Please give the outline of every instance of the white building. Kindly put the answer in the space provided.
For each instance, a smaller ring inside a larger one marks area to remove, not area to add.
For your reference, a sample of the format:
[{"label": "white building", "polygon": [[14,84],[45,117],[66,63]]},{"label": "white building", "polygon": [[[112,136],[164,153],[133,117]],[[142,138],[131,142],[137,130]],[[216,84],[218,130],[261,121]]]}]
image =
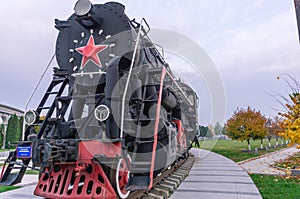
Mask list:
[{"label": "white building", "polygon": [[4,124],[4,132],[5,132],[7,127],[8,121],[11,116],[15,114],[20,117],[21,116],[23,116],[24,112],[22,110],[12,107],[2,104],[0,104],[0,125],[3,124]]}]

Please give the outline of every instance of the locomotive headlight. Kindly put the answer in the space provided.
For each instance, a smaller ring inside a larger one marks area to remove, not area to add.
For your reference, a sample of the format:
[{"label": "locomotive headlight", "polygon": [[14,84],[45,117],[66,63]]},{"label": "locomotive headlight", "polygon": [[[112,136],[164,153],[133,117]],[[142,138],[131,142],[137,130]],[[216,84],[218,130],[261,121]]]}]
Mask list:
[{"label": "locomotive headlight", "polygon": [[75,5],[74,8],[76,15],[81,16],[83,16],[89,13],[92,8],[92,3],[88,0],[78,0]]},{"label": "locomotive headlight", "polygon": [[37,113],[35,111],[31,110],[27,111],[24,115],[24,119],[26,123],[26,124],[30,125],[34,124],[37,118]]},{"label": "locomotive headlight", "polygon": [[108,119],[109,115],[110,115],[110,111],[108,107],[107,106],[102,104],[103,105],[99,105],[98,108],[97,106],[94,113],[97,120],[101,122],[102,122]]}]

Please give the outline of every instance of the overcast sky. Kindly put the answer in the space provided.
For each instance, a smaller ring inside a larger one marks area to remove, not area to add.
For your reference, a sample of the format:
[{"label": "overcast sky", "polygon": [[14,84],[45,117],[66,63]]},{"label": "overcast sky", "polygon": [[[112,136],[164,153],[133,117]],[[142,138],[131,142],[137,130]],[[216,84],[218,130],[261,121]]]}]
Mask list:
[{"label": "overcast sky", "polygon": [[[223,81],[226,94],[226,118],[230,117],[236,108],[251,106],[262,111],[267,116],[277,115],[274,108],[281,108],[268,93],[279,93],[286,94],[287,87],[282,79],[276,80],[277,75],[288,73],[300,80],[300,46],[298,41],[297,28],[293,0],[203,0],[157,0],[151,1],[141,0],[137,1],[129,0],[119,1],[126,6],[126,12],[130,18],[146,18],[151,27],[173,30],[189,37],[205,50],[215,65]],[[65,19],[73,13],[73,8],[76,1],[58,0],[1,0],[0,15],[1,32],[0,30],[1,46],[0,51],[1,59],[0,86],[0,103],[23,109],[30,94],[46,65],[54,52],[56,36],[58,31],[53,26],[55,18]],[[210,120],[209,110],[206,106],[208,95],[206,90],[203,94],[198,92],[199,97],[204,99],[200,103],[201,124],[208,124]],[[92,0],[93,3],[104,3],[105,1]]]}]

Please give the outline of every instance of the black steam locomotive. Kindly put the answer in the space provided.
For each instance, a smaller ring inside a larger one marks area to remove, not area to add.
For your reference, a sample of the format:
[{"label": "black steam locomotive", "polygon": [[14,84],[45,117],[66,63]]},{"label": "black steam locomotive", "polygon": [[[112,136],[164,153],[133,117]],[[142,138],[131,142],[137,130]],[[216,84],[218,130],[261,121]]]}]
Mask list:
[{"label": "black steam locomotive", "polygon": [[[190,86],[177,79],[173,74],[169,66],[149,38],[147,33],[151,30],[144,19],[139,23],[134,20],[130,20],[124,13],[125,8],[122,4],[114,2],[93,5],[89,0],[79,0],[74,7],[75,13],[67,20],[55,20],[55,27],[59,32],[56,44],[56,57],[59,67],[54,68],[53,78],[45,94],[36,110],[30,110],[25,113],[25,120],[28,126],[25,132],[24,141],[20,142],[16,150],[10,154],[7,163],[9,164],[2,176],[1,183],[15,184],[20,182],[28,164],[31,159],[34,168],[40,168],[39,181],[34,192],[35,195],[51,198],[127,198],[131,191],[142,190],[147,190],[152,187],[154,178],[177,161],[186,155],[196,134],[197,124],[198,97]],[[17,160],[21,160],[21,168],[18,174],[11,173],[14,164],[20,164]]]}]

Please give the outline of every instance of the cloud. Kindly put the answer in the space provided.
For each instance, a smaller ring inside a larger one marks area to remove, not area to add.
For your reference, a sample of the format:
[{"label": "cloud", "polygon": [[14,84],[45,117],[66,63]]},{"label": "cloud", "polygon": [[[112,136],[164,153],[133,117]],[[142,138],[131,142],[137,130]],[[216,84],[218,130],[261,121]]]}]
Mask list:
[{"label": "cloud", "polygon": [[245,28],[239,28],[232,30],[226,30],[226,41],[212,56],[218,66],[225,70],[232,70],[232,68],[247,68],[254,72],[258,71],[255,69],[261,70],[258,68],[272,66],[280,64],[285,66],[289,65],[291,67],[297,53],[299,55],[299,48],[294,16],[292,10],[289,10],[283,13],[280,13],[264,23],[257,26],[252,26]]},{"label": "cloud", "polygon": [[[158,0],[150,2],[145,0],[136,1],[128,0],[120,0],[126,7],[126,11],[131,19],[145,17],[152,27],[175,30],[191,38],[202,46],[210,56],[219,70],[226,86],[228,102],[228,114],[238,106],[254,105],[264,111],[270,111],[264,106],[271,100],[265,93],[276,89],[280,91],[281,87],[278,82],[274,83],[276,76],[283,72],[300,74],[300,56],[295,14],[292,1],[270,1],[258,0],[254,1],[240,0],[186,1],[176,0],[172,1]],[[39,77],[54,51],[57,32],[54,27],[54,18],[65,19],[72,14],[75,1],[47,0],[31,0],[27,1],[7,0],[1,0],[0,19],[1,26],[0,37],[2,38],[0,52],[1,56],[0,73],[0,83],[5,86],[1,87],[0,102],[22,108]],[[95,3],[104,3],[104,1],[91,0]],[[200,116],[206,119],[208,114]],[[50,74],[46,79],[50,82]],[[200,92],[205,88],[200,87]],[[40,95],[44,94],[40,90]]]},{"label": "cloud", "polygon": [[261,6],[264,2],[266,0],[256,0],[253,5],[253,7],[257,7]]}]

